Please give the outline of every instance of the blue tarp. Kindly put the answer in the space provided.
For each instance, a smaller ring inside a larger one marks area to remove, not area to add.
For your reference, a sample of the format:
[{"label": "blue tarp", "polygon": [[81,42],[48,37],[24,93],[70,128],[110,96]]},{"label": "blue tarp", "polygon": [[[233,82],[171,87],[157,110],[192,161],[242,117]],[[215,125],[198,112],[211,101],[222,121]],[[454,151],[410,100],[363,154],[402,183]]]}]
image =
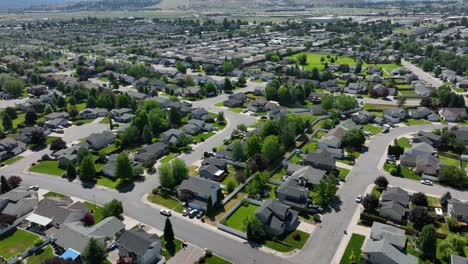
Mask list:
[{"label": "blue tarp", "polygon": [[63,259],[67,259],[69,258],[73,260],[74,260],[80,256],[80,253],[70,248],[66,250],[66,251],[59,257]]}]

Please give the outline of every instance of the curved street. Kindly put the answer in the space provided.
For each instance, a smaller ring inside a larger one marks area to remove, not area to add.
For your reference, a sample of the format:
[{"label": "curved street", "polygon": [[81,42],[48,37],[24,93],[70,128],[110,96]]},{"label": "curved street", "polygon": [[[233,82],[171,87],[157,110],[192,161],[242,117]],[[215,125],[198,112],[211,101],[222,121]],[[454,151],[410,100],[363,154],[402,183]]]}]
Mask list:
[{"label": "curved street", "polygon": [[[367,186],[372,183],[377,175],[381,174],[379,168],[389,143],[395,138],[403,135],[421,130],[428,130],[443,127],[439,125],[423,125],[397,128],[386,134],[378,134],[370,140],[368,151],[360,156],[347,179],[340,189],[337,194],[337,201],[332,210],[322,217],[322,223],[314,232],[302,251],[296,255],[288,258],[284,258],[260,251],[245,244],[234,238],[222,234],[210,226],[190,223],[186,218],[172,217],[172,223],[177,237],[203,248],[209,248],[221,256],[237,263],[308,263],[313,259],[315,263],[330,263],[347,227],[358,205],[354,201],[356,196],[363,193]],[[138,182],[128,190],[120,192],[98,186],[83,186],[77,179],[73,182],[58,177],[34,174],[25,170],[31,163],[35,162],[44,154],[49,153],[48,148],[30,155],[12,165],[1,168],[0,173],[7,176],[12,175],[22,176],[24,185],[38,185],[42,188],[59,192],[91,201],[98,204],[103,204],[115,198],[123,202],[125,214],[147,225],[163,230],[164,221],[165,217],[161,216],[157,210],[142,202],[143,196],[159,185],[158,178],[154,175],[148,176],[144,182]],[[231,111],[224,111],[227,122],[226,128],[208,139],[194,147],[194,151],[180,156],[188,165],[200,160],[204,151],[209,151],[214,147],[220,145],[225,137],[229,136],[239,123],[249,125],[256,122],[256,118],[247,115],[235,113]],[[423,191],[429,194],[440,195],[448,189],[440,186],[428,186],[422,185],[418,182],[400,178],[389,177],[390,184],[400,186],[417,191]],[[103,130],[103,124],[91,124],[83,125],[78,131],[72,130],[64,132],[68,143],[83,137],[96,130]],[[228,95],[224,94],[217,97],[193,102],[194,107],[201,106],[214,113],[222,110],[213,104],[226,99]],[[466,199],[466,192],[451,190],[452,196]],[[237,91],[243,92],[255,89],[250,86]]]}]

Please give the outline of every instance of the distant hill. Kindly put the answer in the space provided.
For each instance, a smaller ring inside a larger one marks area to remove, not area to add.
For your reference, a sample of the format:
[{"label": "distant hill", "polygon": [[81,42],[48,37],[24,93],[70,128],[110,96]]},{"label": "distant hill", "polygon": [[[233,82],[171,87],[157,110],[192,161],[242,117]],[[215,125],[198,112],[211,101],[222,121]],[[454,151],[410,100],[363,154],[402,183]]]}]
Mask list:
[{"label": "distant hill", "polygon": [[73,2],[77,2],[80,0],[0,0],[0,9],[8,9],[23,8],[27,8],[33,6],[39,5],[60,4]]}]

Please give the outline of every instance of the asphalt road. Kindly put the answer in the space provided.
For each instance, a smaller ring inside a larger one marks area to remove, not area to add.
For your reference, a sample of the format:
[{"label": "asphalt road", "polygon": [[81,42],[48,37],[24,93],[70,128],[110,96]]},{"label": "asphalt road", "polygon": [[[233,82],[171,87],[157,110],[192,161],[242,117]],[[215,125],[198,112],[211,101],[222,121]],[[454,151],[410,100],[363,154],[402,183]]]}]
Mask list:
[{"label": "asphalt road", "polygon": [[412,63],[405,60],[402,60],[401,64],[408,69],[413,73],[418,76],[419,79],[424,81],[436,88],[437,88],[443,84],[441,80],[434,77],[431,74],[424,71],[420,68]]},{"label": "asphalt road", "polygon": [[[315,231],[307,243],[304,249],[297,255],[289,259],[291,261],[295,263],[309,263],[312,259],[314,264],[327,264],[332,261],[334,254],[340,243],[346,229],[358,205],[354,200],[358,195],[364,193],[368,185],[372,184],[377,176],[383,174],[379,169],[379,165],[385,157],[387,146],[397,137],[422,130],[432,130],[443,126],[433,125],[422,125],[420,126],[410,126],[392,129],[388,134],[379,134],[372,138],[368,147],[368,151],[360,156],[345,182],[337,193],[338,198],[333,210],[322,217],[322,224]],[[388,176],[390,184],[404,188],[408,188],[417,192],[422,191],[427,193],[440,195],[450,189],[453,197],[466,200],[468,193],[440,186],[429,186],[423,185],[416,181]]]}]

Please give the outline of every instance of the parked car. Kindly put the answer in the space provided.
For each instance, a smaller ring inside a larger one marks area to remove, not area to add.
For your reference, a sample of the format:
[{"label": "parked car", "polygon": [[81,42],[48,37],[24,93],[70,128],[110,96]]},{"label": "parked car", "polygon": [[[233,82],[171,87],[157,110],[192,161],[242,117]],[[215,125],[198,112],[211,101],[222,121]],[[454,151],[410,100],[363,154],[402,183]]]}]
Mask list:
[{"label": "parked car", "polygon": [[203,210],[201,210],[197,213],[196,218],[198,219],[202,218],[205,214],[205,211]]},{"label": "parked car", "polygon": [[356,98],[361,99],[363,99],[363,96],[359,95],[357,96],[356,97]]},{"label": "parked car", "polygon": [[186,216],[190,213],[191,209],[192,208],[185,208],[182,213],[183,216]]},{"label": "parked car", "polygon": [[433,184],[433,182],[429,180],[424,179],[424,180],[419,181],[421,182],[421,184],[432,186]]},{"label": "parked car", "polygon": [[199,210],[193,209],[189,212],[189,218],[193,218],[197,215],[198,211]]},{"label": "parked car", "polygon": [[355,201],[358,203],[361,203],[362,201],[362,195],[358,195]]},{"label": "parked car", "polygon": [[244,109],[240,112],[245,113],[249,112],[248,111],[248,109]]},{"label": "parked car", "polygon": [[30,186],[26,189],[29,191],[35,191],[39,190],[39,186],[37,185],[32,185],[34,186]]},{"label": "parked car", "polygon": [[167,209],[164,209],[164,208],[160,210],[160,214],[165,216],[170,217],[171,215],[171,211]]}]

